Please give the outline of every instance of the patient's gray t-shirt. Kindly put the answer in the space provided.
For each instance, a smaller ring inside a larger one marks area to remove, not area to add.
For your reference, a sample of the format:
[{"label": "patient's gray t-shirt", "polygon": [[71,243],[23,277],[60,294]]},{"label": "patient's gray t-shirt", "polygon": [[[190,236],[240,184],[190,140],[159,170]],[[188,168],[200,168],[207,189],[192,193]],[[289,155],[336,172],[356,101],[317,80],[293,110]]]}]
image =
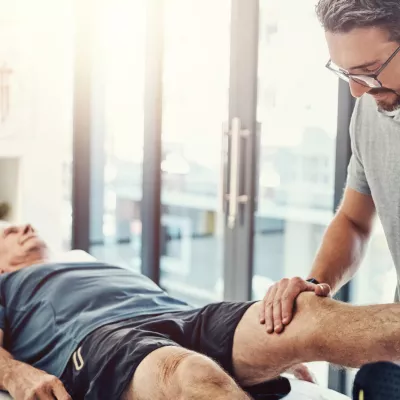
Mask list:
[{"label": "patient's gray t-shirt", "polygon": [[[348,187],[366,195],[371,195],[374,202],[386,236],[391,254],[399,277],[400,273],[400,112],[388,114],[379,112],[375,101],[371,95],[365,95],[357,101],[350,128],[352,149],[353,153],[348,171]],[[399,301],[399,278],[398,280],[396,300]]]},{"label": "patient's gray t-shirt", "polygon": [[0,327],[5,333],[4,347],[18,360],[27,363],[56,376],[60,377],[69,359],[80,343],[88,334],[103,325],[139,316],[193,309],[189,305],[169,296],[150,280],[144,276],[125,269],[97,262],[85,262],[87,263],[46,264],[28,267],[15,272],[0,275]]}]

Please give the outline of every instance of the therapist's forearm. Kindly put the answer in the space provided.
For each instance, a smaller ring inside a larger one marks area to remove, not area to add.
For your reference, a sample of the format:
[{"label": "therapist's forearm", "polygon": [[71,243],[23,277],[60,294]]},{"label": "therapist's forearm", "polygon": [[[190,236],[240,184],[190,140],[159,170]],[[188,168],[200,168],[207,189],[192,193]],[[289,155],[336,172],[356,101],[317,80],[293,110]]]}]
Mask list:
[{"label": "therapist's forearm", "polygon": [[344,213],[338,212],[326,232],[320,249],[315,260],[312,270],[309,275],[309,278],[313,278],[320,282],[329,284],[332,290],[332,295],[336,292],[352,278],[357,271],[364,255],[366,247],[369,241],[370,233],[362,230],[353,223]]}]

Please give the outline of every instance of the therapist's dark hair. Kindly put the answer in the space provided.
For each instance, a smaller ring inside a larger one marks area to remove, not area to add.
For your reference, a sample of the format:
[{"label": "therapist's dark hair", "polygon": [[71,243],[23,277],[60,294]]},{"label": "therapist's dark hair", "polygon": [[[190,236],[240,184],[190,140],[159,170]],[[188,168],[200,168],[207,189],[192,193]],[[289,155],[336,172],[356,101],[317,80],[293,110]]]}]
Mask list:
[{"label": "therapist's dark hair", "polygon": [[356,28],[364,28],[375,27],[384,29],[388,31],[390,35],[390,40],[400,43],[400,0],[320,0],[316,7],[316,11],[319,19],[326,31],[334,33],[347,33]]}]

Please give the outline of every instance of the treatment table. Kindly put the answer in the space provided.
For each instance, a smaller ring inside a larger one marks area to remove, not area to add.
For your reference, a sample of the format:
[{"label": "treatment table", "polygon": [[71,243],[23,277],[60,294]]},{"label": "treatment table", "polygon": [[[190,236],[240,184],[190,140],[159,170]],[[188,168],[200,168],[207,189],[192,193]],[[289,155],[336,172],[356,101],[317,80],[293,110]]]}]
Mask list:
[{"label": "treatment table", "polygon": [[[290,380],[292,390],[290,394],[283,399],[286,400],[350,400],[350,398],[341,394],[332,391],[310,383],[296,380]],[[8,394],[0,392],[0,400],[13,400]]]}]

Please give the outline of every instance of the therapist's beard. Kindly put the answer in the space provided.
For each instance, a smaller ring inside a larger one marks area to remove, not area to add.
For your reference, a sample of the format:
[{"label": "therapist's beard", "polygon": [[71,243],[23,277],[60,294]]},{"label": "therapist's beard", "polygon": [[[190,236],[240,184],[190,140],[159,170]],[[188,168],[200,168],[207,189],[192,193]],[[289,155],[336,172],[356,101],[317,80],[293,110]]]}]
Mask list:
[{"label": "therapist's beard", "polygon": [[388,101],[375,99],[376,102],[380,111],[387,112],[392,112],[398,110],[400,110],[400,93],[394,90],[386,88],[381,88],[377,89],[372,89],[367,93],[369,94],[373,96],[373,95],[384,94],[391,94],[395,95],[395,96],[394,100]]}]

